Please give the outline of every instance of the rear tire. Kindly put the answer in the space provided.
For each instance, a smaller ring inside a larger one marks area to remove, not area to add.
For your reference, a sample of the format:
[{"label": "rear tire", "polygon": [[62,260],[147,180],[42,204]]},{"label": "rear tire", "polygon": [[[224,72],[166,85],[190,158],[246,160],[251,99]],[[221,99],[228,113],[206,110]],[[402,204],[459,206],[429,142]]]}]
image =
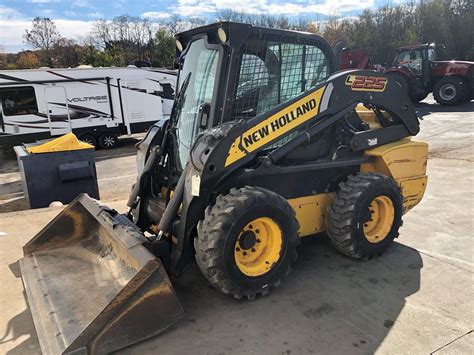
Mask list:
[{"label": "rear tire", "polygon": [[399,188],[393,179],[384,175],[373,173],[358,173],[357,175],[348,177],[347,181],[340,184],[340,189],[335,195],[334,201],[328,209],[327,219],[328,235],[332,243],[338,251],[352,258],[367,260],[375,256],[380,255],[387,250],[398,235],[398,229],[402,225],[403,199]]},{"label": "rear tire", "polygon": [[297,259],[297,247],[300,242],[297,232],[299,227],[295,215],[295,211],[283,197],[271,191],[256,187],[244,187],[238,189],[234,188],[226,195],[219,195],[214,205],[207,208],[205,212],[205,217],[198,225],[198,236],[195,240],[196,260],[199,267],[203,274],[217,289],[226,294],[230,294],[239,299],[243,297],[254,299],[257,294],[266,295],[273,288],[278,286],[283,278],[290,273],[292,263]]},{"label": "rear tire", "polygon": [[414,103],[418,103],[426,98],[428,94],[428,92],[418,92],[418,93],[411,95],[410,96],[412,102]]},{"label": "rear tire", "polygon": [[84,134],[80,136],[79,139],[80,140],[84,142],[92,145],[95,147],[97,147],[97,141],[96,137],[91,134]]},{"label": "rear tire", "polygon": [[107,132],[102,134],[99,138],[98,143],[101,149],[113,149],[117,147],[118,145],[118,138],[117,134],[111,132]]},{"label": "rear tire", "polygon": [[410,92],[411,92],[410,88],[410,84],[408,79],[403,75],[399,73],[388,73],[389,80],[393,80],[399,83],[399,84],[405,91],[410,97]]},{"label": "rear tire", "polygon": [[455,105],[464,101],[468,94],[467,90],[468,90],[467,86],[463,80],[459,78],[451,77],[444,77],[437,82],[434,87],[433,94],[435,99],[439,104],[448,106]]}]

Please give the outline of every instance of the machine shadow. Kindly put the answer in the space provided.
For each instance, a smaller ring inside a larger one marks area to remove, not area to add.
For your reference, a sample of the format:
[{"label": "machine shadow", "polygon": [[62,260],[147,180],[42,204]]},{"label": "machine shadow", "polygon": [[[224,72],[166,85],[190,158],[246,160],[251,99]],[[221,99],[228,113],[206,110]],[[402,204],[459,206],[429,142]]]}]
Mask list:
[{"label": "machine shadow", "polygon": [[[179,298],[182,302],[186,313],[183,319],[163,334],[137,345],[124,349],[123,353],[145,353],[157,351],[164,353],[260,353],[264,354],[289,353],[359,353],[366,354],[375,352],[389,332],[403,308],[407,297],[417,292],[420,287],[420,271],[423,265],[421,255],[415,250],[396,242],[384,256],[365,262],[352,260],[336,252],[324,235],[303,239],[296,265],[289,277],[267,297],[260,297],[253,301],[236,300],[217,291],[209,284],[195,267],[180,278],[172,281]],[[184,344],[183,339],[189,339],[189,345]]]},{"label": "machine shadow", "polygon": [[[28,305],[27,308],[9,320],[4,334],[0,334],[0,344],[6,344],[24,336],[28,336],[29,337],[15,347],[5,353],[8,355],[41,354],[41,351],[30,310],[29,310]],[[14,277],[19,278],[21,277],[21,273],[18,260],[17,262],[8,265],[9,268]],[[23,296],[27,305],[25,293],[23,290]]]},{"label": "machine shadow", "polygon": [[457,112],[455,113],[464,112],[474,112],[474,103],[472,100],[462,104],[451,106],[445,106],[435,103],[431,103],[421,102],[415,105],[415,109],[419,117],[422,118],[432,113],[441,112]]}]

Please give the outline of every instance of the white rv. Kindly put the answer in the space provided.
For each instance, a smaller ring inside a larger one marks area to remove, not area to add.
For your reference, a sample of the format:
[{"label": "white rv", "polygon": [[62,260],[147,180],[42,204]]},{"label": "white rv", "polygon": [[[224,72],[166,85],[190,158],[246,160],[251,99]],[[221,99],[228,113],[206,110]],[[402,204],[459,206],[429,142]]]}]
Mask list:
[{"label": "white rv", "polygon": [[104,149],[115,148],[119,135],[143,132],[157,121],[170,115],[174,97],[176,75],[174,71],[163,69],[127,67],[128,68],[83,68],[61,69],[11,70],[0,71],[0,146],[8,146],[48,138],[73,132],[81,139]]}]

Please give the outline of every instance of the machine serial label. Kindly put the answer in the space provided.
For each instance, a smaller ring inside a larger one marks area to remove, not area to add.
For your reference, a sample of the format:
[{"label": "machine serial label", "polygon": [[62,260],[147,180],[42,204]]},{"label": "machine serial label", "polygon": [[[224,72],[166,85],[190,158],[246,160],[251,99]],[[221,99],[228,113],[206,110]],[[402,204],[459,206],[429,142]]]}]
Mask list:
[{"label": "machine serial label", "polygon": [[384,77],[365,76],[355,75],[348,75],[345,82],[346,85],[351,87],[351,90],[356,91],[361,91],[382,92],[385,90],[388,80]]},{"label": "machine serial label", "polygon": [[276,140],[284,134],[314,117],[318,112],[321,99],[325,88],[323,87],[290,105],[279,112],[269,117],[245,132],[234,141],[229,151],[225,166],[227,166],[244,157],[247,153],[252,152],[265,145]]}]

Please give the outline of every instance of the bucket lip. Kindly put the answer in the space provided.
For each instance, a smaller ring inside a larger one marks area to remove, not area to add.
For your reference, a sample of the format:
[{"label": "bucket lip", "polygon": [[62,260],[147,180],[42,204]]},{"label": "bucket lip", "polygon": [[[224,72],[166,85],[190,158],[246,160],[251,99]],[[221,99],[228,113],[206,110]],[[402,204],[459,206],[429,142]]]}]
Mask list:
[{"label": "bucket lip", "polygon": [[[41,274],[40,268],[33,269],[36,264],[35,255],[20,258],[21,276],[26,295],[26,300],[33,319],[41,349],[44,354],[74,353],[81,349],[87,349],[86,353],[102,353],[94,349],[98,338],[100,344],[111,335],[114,339],[114,324],[121,321],[122,317],[127,315],[130,310],[133,312],[136,299],[146,302],[146,297],[142,299],[139,295],[151,290],[167,289],[168,298],[168,306],[163,311],[168,312],[166,322],[158,324],[140,337],[118,345],[113,342],[106,341],[106,347],[113,347],[112,351],[118,350],[157,335],[173,325],[184,315],[184,309],[160,260],[156,259],[151,260],[130,279],[113,297],[105,306],[98,309],[87,323],[72,333],[65,328],[67,319],[58,320],[59,313],[55,314],[56,308],[54,300],[41,296],[45,292],[50,294],[51,290],[46,282],[36,282],[37,273]],[[161,291],[154,291],[155,297],[161,297]],[[125,323],[132,328],[135,324]],[[29,272],[37,269],[37,272]]]}]

